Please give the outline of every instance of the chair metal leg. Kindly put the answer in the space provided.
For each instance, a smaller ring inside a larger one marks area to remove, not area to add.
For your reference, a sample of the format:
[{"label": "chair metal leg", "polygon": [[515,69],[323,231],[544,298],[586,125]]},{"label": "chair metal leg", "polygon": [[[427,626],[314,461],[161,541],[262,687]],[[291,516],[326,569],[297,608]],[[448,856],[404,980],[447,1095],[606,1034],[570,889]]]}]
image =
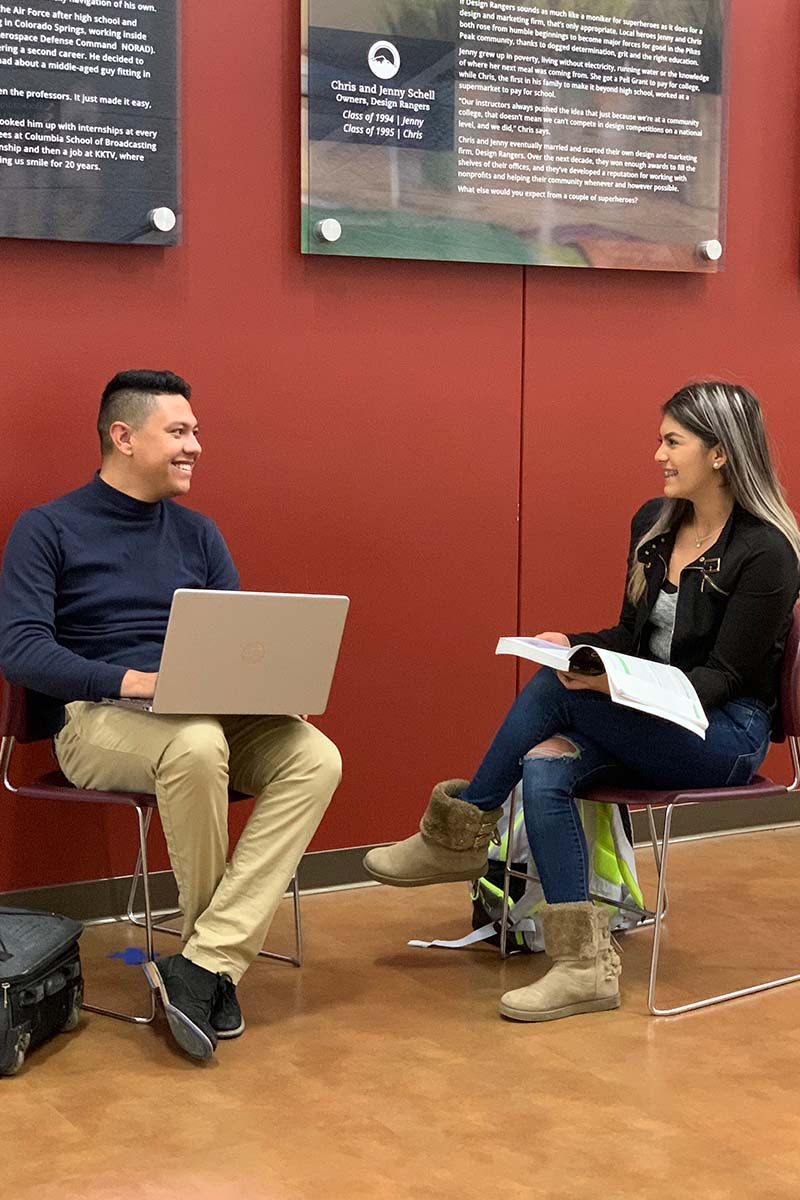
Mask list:
[{"label": "chair metal leg", "polygon": [[297,966],[300,967],[303,961],[304,953],[302,930],[302,922],[300,904],[300,898],[299,879],[297,873],[294,874],[292,883],[294,916],[295,938],[297,958]]},{"label": "chair metal leg", "polygon": [[800,982],[800,974],[769,981],[763,983],[665,1009],[658,1008],[655,1003],[662,923],[665,910],[666,894],[666,885],[669,842],[674,805],[668,805],[665,811],[664,833],[661,850],[661,866],[654,926],[654,933],[648,993],[648,1007],[651,1014],[658,1016],[671,1016],[707,1007],[733,999],[772,989],[789,983]]},{"label": "chair metal leg", "polygon": [[651,844],[653,851],[657,874],[660,875],[661,871],[661,856],[659,848],[658,838],[652,806],[648,805],[646,809],[647,812]]},{"label": "chair metal leg", "polygon": [[295,939],[295,953],[291,955],[285,955],[265,950],[259,951],[259,957],[288,962],[299,968],[303,962],[303,949],[299,881],[296,872],[289,885],[293,900],[293,904]]},{"label": "chair metal leg", "polygon": [[[139,855],[143,884],[145,911],[146,945],[147,957],[150,962],[154,957],[153,929],[147,858],[146,836],[149,823],[150,811],[146,817],[143,808],[136,806],[140,850]],[[82,1008],[87,1011],[135,1024],[151,1024],[156,1014],[156,1004],[155,993],[148,987],[149,999],[149,1015],[128,1014],[83,1002]]]},{"label": "chair metal leg", "polygon": [[[140,847],[135,869],[133,874],[131,887],[128,899],[126,914],[128,920],[132,923],[141,925],[143,923],[136,919],[134,912],[134,908],[142,864],[142,853]],[[147,838],[152,818],[152,809],[148,809],[144,821],[144,837]]]},{"label": "chair metal leg", "polygon": [[[661,874],[661,854],[659,850],[659,844],[652,806],[647,806],[648,821],[652,846],[653,850],[657,873],[659,878]],[[669,904],[668,895],[665,888],[663,895],[663,900],[662,917],[667,915]]]},{"label": "chair metal leg", "polygon": [[[646,806],[651,845],[657,874],[657,881],[660,880],[661,874],[662,855],[655,823],[652,806]],[[655,912],[647,909],[636,910],[643,913],[643,917],[636,928],[652,928],[655,923]],[[669,907],[668,896],[665,890],[662,914],[662,918],[666,916]]]},{"label": "chair metal leg", "polygon": [[[141,920],[135,909],[136,897],[140,876],[141,878],[142,855],[140,850],[134,872],[126,910],[126,917],[130,924],[147,929],[146,921]],[[151,926],[155,930],[177,936],[178,931],[162,923],[156,923]],[[180,910],[164,910],[159,912],[159,916],[168,920],[174,919],[180,915]],[[145,839],[148,834],[153,813],[153,809],[148,809],[145,818]]]},{"label": "chair metal leg", "polygon": [[[674,805],[669,805],[665,811],[664,831],[660,857],[654,843],[658,872],[658,889],[654,922],[654,928],[648,991],[648,1009],[654,1015],[667,1015],[674,1010],[659,1010],[655,1005],[655,999],[662,927],[664,912],[663,906],[666,893],[666,887],[669,841]],[[651,824],[651,832],[655,826]]]}]

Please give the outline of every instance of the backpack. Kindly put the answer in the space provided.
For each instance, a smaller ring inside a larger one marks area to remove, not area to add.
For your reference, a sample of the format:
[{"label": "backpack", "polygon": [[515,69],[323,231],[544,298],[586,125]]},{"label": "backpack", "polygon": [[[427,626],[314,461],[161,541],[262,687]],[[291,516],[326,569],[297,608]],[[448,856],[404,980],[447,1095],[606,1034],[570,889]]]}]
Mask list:
[{"label": "backpack", "polygon": [[[609,910],[609,924],[612,931],[632,928],[640,922],[643,915],[618,906],[624,904],[644,909],[644,902],[637,878],[629,814],[625,806],[578,801],[578,805],[586,836],[590,862],[590,890],[592,898],[605,904]],[[503,812],[488,853],[489,863],[485,874],[470,885],[473,933],[454,941],[413,941],[409,945],[458,949],[482,942],[499,947],[505,863],[510,853],[513,868],[532,875],[536,874],[527,838],[521,801],[517,801],[513,831],[509,831],[510,796],[503,806]],[[546,902],[539,879],[528,882],[512,875],[509,891],[509,929],[506,952],[535,953],[545,950],[539,914]]]}]

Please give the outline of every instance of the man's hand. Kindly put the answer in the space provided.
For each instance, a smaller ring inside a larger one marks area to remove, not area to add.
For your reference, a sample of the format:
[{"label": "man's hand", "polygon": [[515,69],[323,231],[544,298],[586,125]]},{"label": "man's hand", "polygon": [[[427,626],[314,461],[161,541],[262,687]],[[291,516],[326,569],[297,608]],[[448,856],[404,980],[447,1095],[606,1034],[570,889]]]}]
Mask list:
[{"label": "man's hand", "polygon": [[120,698],[151,699],[154,694],[158,673],[141,672],[129,669],[123,677],[120,689]]},{"label": "man's hand", "polygon": [[570,646],[569,639],[563,633],[555,632],[545,632],[534,635],[539,639],[563,646]]}]

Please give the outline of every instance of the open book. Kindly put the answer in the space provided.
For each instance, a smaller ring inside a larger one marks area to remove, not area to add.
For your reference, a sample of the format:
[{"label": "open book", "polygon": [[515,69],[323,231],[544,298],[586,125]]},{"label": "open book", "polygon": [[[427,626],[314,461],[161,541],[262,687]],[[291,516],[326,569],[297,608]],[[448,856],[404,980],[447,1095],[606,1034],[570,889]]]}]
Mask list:
[{"label": "open book", "polygon": [[693,685],[679,668],[602,648],[583,645],[570,647],[531,637],[501,637],[495,653],[516,655],[559,671],[593,674],[607,673],[611,700],[627,707],[671,721],[704,738],[708,721]]}]

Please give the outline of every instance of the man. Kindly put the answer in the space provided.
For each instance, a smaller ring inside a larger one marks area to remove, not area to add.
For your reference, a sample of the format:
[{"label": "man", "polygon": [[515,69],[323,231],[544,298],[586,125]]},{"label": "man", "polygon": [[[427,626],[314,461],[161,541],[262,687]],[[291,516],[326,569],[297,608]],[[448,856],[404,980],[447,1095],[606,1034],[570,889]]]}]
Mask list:
[{"label": "man", "polygon": [[[239,1036],[245,1027],[234,988],[261,947],[273,915],[339,781],[342,763],[334,744],[300,717],[163,716],[100,704],[104,698],[152,697],[173,593],[177,587],[238,589],[238,572],[213,521],[172,501],[188,494],[201,451],[189,384],[171,372],[127,371],[113,378],[103,393],[98,423],[102,456],[100,471],[86,486],[22,514],[8,538],[0,581],[0,669],[10,681],[32,689],[40,722],[51,722],[59,764],[76,787],[155,792],[184,916],[182,952],[148,967],[148,978],[161,992],[173,1033],[183,1049],[196,1058],[209,1058],[220,1038]],[[228,784],[257,798],[229,863],[227,830]]]}]

